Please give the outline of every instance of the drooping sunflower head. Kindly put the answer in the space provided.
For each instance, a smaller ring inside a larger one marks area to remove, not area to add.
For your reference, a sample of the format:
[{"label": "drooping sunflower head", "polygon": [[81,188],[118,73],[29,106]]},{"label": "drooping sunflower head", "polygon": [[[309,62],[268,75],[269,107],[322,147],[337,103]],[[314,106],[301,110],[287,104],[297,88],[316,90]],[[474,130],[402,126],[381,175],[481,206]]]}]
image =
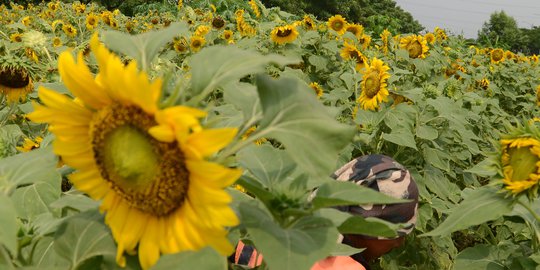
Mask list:
[{"label": "drooping sunflower head", "polygon": [[349,32],[356,36],[356,38],[360,38],[362,35],[364,31],[364,27],[362,25],[356,24],[350,24],[350,23],[346,25],[345,30],[347,32]]},{"label": "drooping sunflower head", "polygon": [[435,27],[434,32],[436,36],[436,40],[441,42],[447,39],[448,37],[445,30],[438,27]]},{"label": "drooping sunflower head", "polygon": [[358,100],[359,105],[365,110],[377,110],[379,107],[381,102],[386,102],[388,99],[389,93],[386,82],[390,75],[388,72],[389,68],[384,62],[374,57],[371,62],[367,69],[360,71],[363,75],[361,86],[362,91]]},{"label": "drooping sunflower head", "polygon": [[69,51],[59,55],[59,72],[65,85],[77,99],[73,99],[50,89],[40,88],[39,96],[43,105],[34,104],[35,110],[29,116],[30,120],[49,124],[49,130],[55,134],[54,151],[68,165],[77,170],[69,178],[75,187],[96,200],[102,200],[100,210],[105,213],[105,222],[110,228],[118,246],[116,260],[119,265],[125,266],[124,252],[137,253],[143,269],[148,269],[158,260],[161,254],[200,249],[206,246],[211,246],[225,256],[234,249],[227,239],[226,226],[236,226],[239,220],[229,205],[232,199],[224,188],[232,184],[241,174],[240,170],[230,169],[206,159],[227,145],[236,135],[236,128],[205,129],[198,120],[206,116],[206,112],[191,107],[179,106],[158,109],[158,102],[162,89],[162,79],[150,81],[147,72],[137,70],[137,61],[132,61],[126,66],[119,57],[110,52],[94,35],[89,43],[99,65],[99,75],[91,73],[80,52],[76,60]]},{"label": "drooping sunflower head", "polygon": [[424,39],[430,44],[433,44],[436,40],[436,38],[434,34],[432,33],[427,33],[424,35]]},{"label": "drooping sunflower head", "polygon": [[318,98],[320,98],[323,94],[324,92],[322,87],[316,82],[313,82],[309,84],[309,87],[314,91]]},{"label": "drooping sunflower head", "polygon": [[492,50],[491,49],[490,58],[492,63],[496,64],[501,62],[504,61],[505,55],[504,50],[500,49],[501,48],[497,48]]},{"label": "drooping sunflower head", "polygon": [[308,16],[310,15],[305,15],[303,18],[302,23],[305,29],[308,30],[316,30],[317,28],[317,26],[315,22],[312,17]]},{"label": "drooping sunflower head", "polygon": [[539,58],[538,55],[534,54],[533,55],[529,57],[531,62],[531,63],[535,64],[539,62]]},{"label": "drooping sunflower head", "polygon": [[425,58],[426,54],[429,49],[427,45],[427,41],[421,36],[417,35],[408,35],[410,36],[403,37],[400,41],[400,47],[408,51],[410,59],[411,58]]},{"label": "drooping sunflower head", "polygon": [[30,16],[26,16],[21,19],[21,23],[26,26],[29,26],[32,21]]},{"label": "drooping sunflower head", "polygon": [[297,38],[299,33],[297,31],[295,26],[291,25],[285,25],[287,26],[275,27],[271,32],[271,38],[273,42],[279,44],[283,44],[293,42]]},{"label": "drooping sunflower head", "polygon": [[214,29],[218,29],[219,30],[223,28],[224,28],[225,24],[225,20],[219,16],[217,16],[213,18],[211,24]]},{"label": "drooping sunflower head", "polygon": [[345,60],[354,60],[356,64],[355,68],[358,72],[359,71],[367,67],[367,58],[352,44],[346,43],[345,41],[344,46],[340,52],[341,57]]},{"label": "drooping sunflower head", "polygon": [[99,17],[93,13],[89,13],[86,17],[86,27],[87,29],[92,30],[96,28],[98,26],[99,22]]},{"label": "drooping sunflower head", "polygon": [[500,142],[501,150],[500,160],[502,169],[504,188],[514,196],[526,193],[529,198],[537,197],[540,177],[540,140],[538,140],[538,131],[532,122],[523,127],[518,127],[508,134],[503,136]]},{"label": "drooping sunflower head", "polygon": [[22,67],[7,66],[5,67],[0,67],[0,95],[5,96],[8,103],[16,103],[26,98],[27,94],[31,93],[34,89],[34,86],[32,80],[27,71],[27,70]]},{"label": "drooping sunflower head", "polygon": [[328,19],[327,24],[328,28],[332,29],[340,35],[342,35],[345,33],[346,29],[347,22],[345,18],[340,15],[334,15]]},{"label": "drooping sunflower head", "polygon": [[190,47],[193,52],[197,52],[205,45],[206,41],[204,37],[198,36],[192,36],[190,39]]}]

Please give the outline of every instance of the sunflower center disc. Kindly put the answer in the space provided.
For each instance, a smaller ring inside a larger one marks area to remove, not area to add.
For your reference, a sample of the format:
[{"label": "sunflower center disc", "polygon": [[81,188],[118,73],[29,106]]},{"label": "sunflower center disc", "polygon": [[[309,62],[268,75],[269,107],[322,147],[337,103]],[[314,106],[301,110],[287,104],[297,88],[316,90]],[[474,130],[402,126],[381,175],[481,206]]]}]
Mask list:
[{"label": "sunflower center disc", "polygon": [[529,179],[529,174],[536,173],[537,169],[536,163],[539,161],[539,158],[529,150],[529,147],[522,147],[520,148],[513,148],[509,151],[510,159],[510,164],[513,169],[512,177],[512,181],[523,181]]},{"label": "sunflower center disc", "polygon": [[336,21],[332,23],[332,28],[336,31],[340,31],[343,27],[344,26],[342,22],[340,21]]},{"label": "sunflower center disc", "polygon": [[503,54],[502,50],[495,50],[493,54],[493,57],[494,61],[499,61],[503,58]]},{"label": "sunflower center disc", "polygon": [[284,30],[278,30],[276,35],[279,37],[288,37],[292,32],[292,30],[288,29]]},{"label": "sunflower center disc", "polygon": [[409,57],[412,58],[416,58],[420,56],[422,52],[422,46],[419,42],[415,40],[415,41],[411,43],[408,47]]},{"label": "sunflower center disc", "polygon": [[135,106],[125,106],[114,104],[98,111],[91,123],[91,136],[95,162],[103,179],[110,183],[112,189],[133,207],[156,216],[163,216],[170,213],[182,205],[187,194],[189,183],[189,173],[185,166],[184,155],[175,143],[165,143],[156,140],[147,133],[148,128],[156,125],[154,118]]},{"label": "sunflower center disc", "polygon": [[366,79],[365,84],[365,90],[364,90],[367,97],[371,99],[372,98],[378,93],[380,87],[379,74],[375,72],[371,72]]},{"label": "sunflower center disc", "polygon": [[28,85],[30,80],[29,76],[25,72],[21,70],[11,69],[7,68],[9,69],[4,69],[0,70],[0,84],[11,88],[22,88]]}]

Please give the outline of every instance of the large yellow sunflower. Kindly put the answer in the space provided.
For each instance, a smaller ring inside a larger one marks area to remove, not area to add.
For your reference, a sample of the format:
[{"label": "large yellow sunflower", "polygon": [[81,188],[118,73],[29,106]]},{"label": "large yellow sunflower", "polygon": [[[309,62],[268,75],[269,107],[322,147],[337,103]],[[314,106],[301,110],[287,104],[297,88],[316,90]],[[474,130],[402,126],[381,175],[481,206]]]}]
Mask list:
[{"label": "large yellow sunflower", "polygon": [[335,15],[331,17],[330,17],[327,22],[328,28],[329,28],[335,31],[340,35],[342,35],[345,33],[346,29],[347,22],[345,18],[344,18],[340,15]]},{"label": "large yellow sunflower", "polygon": [[501,48],[497,48],[492,50],[491,49],[490,56],[491,62],[495,64],[499,63],[505,60],[505,55],[504,50],[500,49]]},{"label": "large yellow sunflower", "polygon": [[361,89],[362,89],[358,102],[363,110],[375,110],[379,108],[379,103],[388,101],[389,92],[387,88],[387,80],[390,76],[387,71],[391,69],[380,60],[375,57],[371,62],[367,69],[361,71],[363,78],[361,84]]},{"label": "large yellow sunflower", "polygon": [[364,31],[364,27],[362,25],[356,24],[347,24],[344,31],[349,32],[356,36],[357,39],[359,39],[362,35]]},{"label": "large yellow sunflower", "polygon": [[502,151],[501,162],[502,162],[505,188],[515,195],[523,192],[538,186],[540,177],[540,141],[530,137],[523,137],[519,138],[501,139]]},{"label": "large yellow sunflower", "polygon": [[69,51],[62,53],[59,58],[59,72],[65,85],[75,95],[74,99],[43,87],[39,91],[39,96],[44,105],[35,104],[35,111],[28,116],[34,121],[49,124],[49,130],[55,134],[54,150],[64,162],[77,170],[70,178],[76,188],[90,195],[93,199],[102,200],[100,210],[106,213],[105,219],[118,245],[116,261],[121,266],[125,265],[124,252],[133,253],[137,252],[143,269],[149,269],[159,258],[161,254],[172,253],[188,250],[196,250],[209,245],[225,256],[234,250],[227,238],[226,226],[236,226],[239,221],[229,204],[232,200],[224,188],[232,184],[240,176],[241,171],[210,162],[206,158],[227,145],[236,134],[237,129],[229,128],[204,130],[198,119],[206,115],[205,111],[183,106],[177,106],[160,110],[157,103],[162,91],[162,79],[150,81],[146,72],[139,72],[135,60],[125,66],[119,57],[113,54],[99,42],[96,34],[89,43],[99,65],[99,74],[94,76],[84,62],[82,54],[75,60]]},{"label": "large yellow sunflower", "polygon": [[287,26],[275,27],[271,32],[271,37],[272,41],[278,44],[283,44],[293,42],[297,38],[299,33],[298,32],[295,26],[289,25],[285,25]]},{"label": "large yellow sunflower", "polygon": [[345,42],[343,48],[340,53],[341,57],[345,60],[353,60],[357,63],[355,67],[357,71],[359,71],[367,67],[367,58],[353,45],[346,42]]},{"label": "large yellow sunflower", "polygon": [[408,51],[410,59],[411,58],[425,58],[427,52],[429,48],[428,48],[426,39],[423,37],[419,35],[410,35],[405,37],[400,40],[400,47]]},{"label": "large yellow sunflower", "polygon": [[89,13],[86,17],[86,27],[87,29],[92,30],[96,28],[98,26],[99,22],[99,17],[93,13]]},{"label": "large yellow sunflower", "polygon": [[16,103],[25,98],[27,94],[31,93],[34,89],[33,83],[27,71],[21,68],[0,68],[0,94],[4,95],[9,103]]}]

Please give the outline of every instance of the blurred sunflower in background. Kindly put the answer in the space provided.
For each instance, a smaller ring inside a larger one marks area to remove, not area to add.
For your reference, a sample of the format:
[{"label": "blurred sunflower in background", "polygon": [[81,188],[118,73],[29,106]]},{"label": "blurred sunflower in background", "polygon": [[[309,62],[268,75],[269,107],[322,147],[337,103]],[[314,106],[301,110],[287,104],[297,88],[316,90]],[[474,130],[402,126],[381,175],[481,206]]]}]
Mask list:
[{"label": "blurred sunflower in background", "polygon": [[335,31],[340,35],[342,35],[344,34],[346,30],[347,22],[345,18],[340,15],[334,15],[328,19],[327,24],[328,28],[329,28]]},{"label": "blurred sunflower in background", "polygon": [[356,24],[347,24],[345,28],[345,32],[349,32],[356,36],[357,39],[359,39],[362,35],[364,32],[364,28],[362,25]]},{"label": "blurred sunflower in background", "polygon": [[367,67],[367,58],[353,45],[346,42],[345,41],[344,46],[340,52],[340,56],[345,60],[354,60],[356,64],[355,68],[356,68],[357,72]]},{"label": "blurred sunflower in background", "polygon": [[501,48],[497,48],[492,50],[491,49],[490,55],[491,63],[497,64],[504,61],[505,59],[505,55],[504,50],[500,49]]},{"label": "blurred sunflower in background", "polygon": [[273,42],[281,45],[282,44],[293,42],[297,38],[299,34],[295,26],[289,25],[285,25],[287,26],[275,27],[271,32],[271,39]]},{"label": "blurred sunflower in background", "polygon": [[126,265],[125,252],[132,254],[137,252],[142,268],[147,269],[156,263],[161,254],[174,253],[187,250],[197,250],[209,245],[223,255],[228,255],[234,250],[227,238],[228,230],[224,227],[237,225],[239,221],[229,204],[233,198],[223,189],[234,183],[241,174],[239,169],[230,169],[219,164],[207,161],[206,158],[223,148],[235,137],[237,130],[233,128],[204,129],[198,120],[206,116],[206,112],[194,108],[179,106],[160,109],[158,103],[162,89],[162,79],[150,81],[146,72],[137,70],[137,61],[131,61],[127,66],[116,56],[100,43],[96,33],[89,43],[99,65],[99,76],[94,76],[86,65],[81,52],[75,60],[70,52],[63,52],[59,58],[59,72],[66,87],[72,92],[76,99],[43,87],[38,92],[43,105],[34,103],[34,110],[28,117],[35,122],[48,123],[50,132],[55,133],[54,150],[65,163],[78,170],[69,177],[74,186],[96,200],[102,200],[100,210],[105,213],[105,222],[110,228],[118,246],[116,260],[121,267]]},{"label": "blurred sunflower in background", "polygon": [[26,98],[26,96],[34,90],[34,84],[30,72],[31,72],[29,64],[24,62],[21,58],[14,59],[13,57],[7,56],[0,57],[0,94],[5,97],[8,103],[16,103]]},{"label": "blurred sunflower in background", "polygon": [[361,93],[358,102],[362,109],[367,110],[376,110],[380,107],[379,103],[388,101],[389,92],[387,88],[387,84],[386,82],[390,75],[388,72],[389,68],[383,61],[378,59],[375,56],[372,60],[370,65],[366,69],[361,71],[363,75],[361,86]]},{"label": "blurred sunflower in background", "polygon": [[323,94],[324,92],[322,87],[316,82],[313,82],[309,84],[309,87],[314,91],[318,98],[320,98]]},{"label": "blurred sunflower in background", "polygon": [[400,43],[400,47],[408,51],[410,59],[411,58],[425,58],[429,48],[427,45],[427,41],[422,36],[418,35],[410,35],[405,37],[401,38]]},{"label": "blurred sunflower in background", "polygon": [[198,52],[203,47],[206,42],[205,38],[200,36],[192,36],[190,39],[190,47],[193,52]]}]

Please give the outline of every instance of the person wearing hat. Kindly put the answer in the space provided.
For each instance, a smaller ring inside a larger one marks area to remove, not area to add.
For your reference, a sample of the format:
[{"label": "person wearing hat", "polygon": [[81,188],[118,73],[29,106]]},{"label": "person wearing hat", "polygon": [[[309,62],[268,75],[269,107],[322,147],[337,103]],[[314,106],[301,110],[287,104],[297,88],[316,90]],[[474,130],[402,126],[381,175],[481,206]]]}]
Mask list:
[{"label": "person wearing hat", "polygon": [[[398,237],[394,238],[373,237],[355,234],[345,234],[340,237],[342,243],[358,248],[366,248],[363,252],[350,256],[332,256],[318,262],[310,270],[369,270],[369,262],[387,253],[404,242],[405,236],[412,231],[416,223],[419,193],[416,183],[408,170],[393,159],[383,155],[375,154],[362,156],[354,159],[335,171],[332,177],[338,181],[349,181],[375,190],[395,198],[411,200],[410,202],[385,205],[354,205],[336,207],[340,210],[365,217],[375,217],[389,222],[405,224],[398,232]],[[252,247],[239,243],[234,258],[235,263],[252,267],[259,265],[262,261],[262,256]]]}]

